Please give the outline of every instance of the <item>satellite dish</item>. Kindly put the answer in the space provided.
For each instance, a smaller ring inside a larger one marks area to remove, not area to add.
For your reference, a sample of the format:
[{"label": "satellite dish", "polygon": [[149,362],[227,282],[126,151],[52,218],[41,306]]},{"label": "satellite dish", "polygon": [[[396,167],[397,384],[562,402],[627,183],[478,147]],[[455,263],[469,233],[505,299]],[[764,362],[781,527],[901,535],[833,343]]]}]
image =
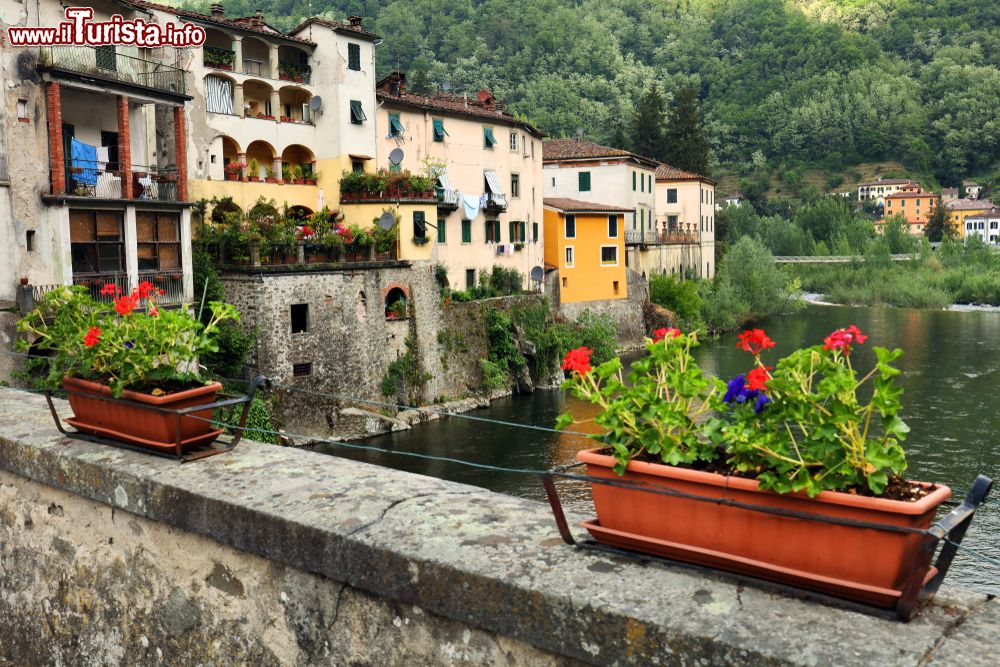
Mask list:
[{"label": "satellite dish", "polygon": [[380,217],[378,221],[378,226],[384,230],[388,230],[392,228],[396,223],[396,219],[394,214],[390,211],[385,211]]},{"label": "satellite dish", "polygon": [[394,165],[399,165],[402,161],[404,157],[404,152],[399,148],[394,148],[390,153],[388,157],[389,161]]},{"label": "satellite dish", "polygon": [[322,98],[319,96],[314,96],[310,99],[309,106],[312,111],[319,111],[322,106]]},{"label": "satellite dish", "polygon": [[531,281],[540,282],[544,279],[544,272],[542,266],[536,266],[531,269],[530,274]]}]

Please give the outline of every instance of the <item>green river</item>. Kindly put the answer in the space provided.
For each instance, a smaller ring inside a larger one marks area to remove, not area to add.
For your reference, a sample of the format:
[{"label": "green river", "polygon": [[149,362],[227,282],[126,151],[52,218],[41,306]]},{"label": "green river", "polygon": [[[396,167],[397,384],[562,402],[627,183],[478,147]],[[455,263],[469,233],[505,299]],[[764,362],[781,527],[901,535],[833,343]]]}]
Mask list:
[{"label": "green river", "polygon": [[[761,323],[778,346],[764,355],[767,363],[799,347],[818,343],[835,328],[855,324],[871,338],[853,356],[857,368],[871,367],[871,345],[902,348],[906,354],[899,360],[904,407],[903,417],[912,429],[906,444],[910,478],[950,485],[957,498],[964,494],[978,473],[1000,478],[1000,447],[997,442],[997,428],[1000,423],[1000,311],[927,311],[900,309],[811,305],[800,312]],[[538,470],[573,461],[577,451],[594,445],[586,438],[487,423],[459,417],[448,417],[367,441],[371,445],[394,450],[461,459],[510,468]],[[319,450],[381,465],[470,484],[505,493],[544,501],[545,495],[537,476],[481,470],[451,463],[321,445]],[[560,412],[570,409],[579,417],[593,410],[558,391],[541,391],[494,401],[490,407],[473,412],[471,416],[550,427]],[[696,353],[703,370],[728,378],[749,368],[749,354],[735,349],[735,334],[704,344]],[[978,512],[963,544],[1000,560],[1000,484],[989,504]],[[975,559],[970,553],[960,553],[947,578],[951,585],[1000,594],[1000,567]],[[560,487],[566,505],[575,511],[591,513],[588,487],[568,482]]]}]

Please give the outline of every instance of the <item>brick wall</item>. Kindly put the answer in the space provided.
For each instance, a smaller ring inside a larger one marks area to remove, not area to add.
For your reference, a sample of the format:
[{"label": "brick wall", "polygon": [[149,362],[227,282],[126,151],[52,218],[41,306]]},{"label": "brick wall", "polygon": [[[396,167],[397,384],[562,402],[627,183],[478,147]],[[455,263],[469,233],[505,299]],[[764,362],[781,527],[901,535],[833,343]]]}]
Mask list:
[{"label": "brick wall", "polygon": [[122,172],[122,198],[129,199],[133,198],[133,188],[131,168],[130,132],[128,98],[124,96],[117,96],[117,114],[119,141],[119,161]]},{"label": "brick wall", "polygon": [[55,82],[49,82],[46,87],[48,125],[49,131],[49,145],[51,180],[51,193],[55,195],[66,193],[65,164],[62,125],[61,96],[60,85]]}]

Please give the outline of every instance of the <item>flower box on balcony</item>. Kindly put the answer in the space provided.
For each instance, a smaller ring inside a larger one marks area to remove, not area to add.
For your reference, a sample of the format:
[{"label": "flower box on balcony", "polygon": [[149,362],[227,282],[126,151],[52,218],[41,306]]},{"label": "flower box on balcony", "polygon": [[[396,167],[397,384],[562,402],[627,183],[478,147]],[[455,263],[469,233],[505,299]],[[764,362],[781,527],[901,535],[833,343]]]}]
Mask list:
[{"label": "flower box on balcony", "polygon": [[297,178],[293,179],[293,184],[300,185],[304,185],[306,184],[306,180],[302,178]]},{"label": "flower box on balcony", "polygon": [[268,176],[263,180],[267,183],[277,183],[277,178],[276,178],[272,176]]},{"label": "flower box on balcony", "polygon": [[311,185],[315,186],[317,184],[317,180],[315,179],[305,178],[307,179],[304,179],[306,185]]},{"label": "flower box on balcony", "polygon": [[255,183],[260,182],[260,177],[254,176],[248,176],[247,179],[248,182],[253,182]]},{"label": "flower box on balcony", "polygon": [[225,176],[225,180],[228,181],[238,181],[240,175],[237,173],[226,173]]},{"label": "flower box on balcony", "polygon": [[273,115],[269,115],[261,113],[259,113],[255,116],[259,119],[270,120],[275,120],[275,116]]},{"label": "flower box on balcony", "polygon": [[206,62],[205,64],[206,66],[225,71],[233,71],[233,66],[230,64],[214,63]]},{"label": "flower box on balcony", "polygon": [[287,116],[281,116],[280,118],[281,122],[294,122],[294,118]]}]

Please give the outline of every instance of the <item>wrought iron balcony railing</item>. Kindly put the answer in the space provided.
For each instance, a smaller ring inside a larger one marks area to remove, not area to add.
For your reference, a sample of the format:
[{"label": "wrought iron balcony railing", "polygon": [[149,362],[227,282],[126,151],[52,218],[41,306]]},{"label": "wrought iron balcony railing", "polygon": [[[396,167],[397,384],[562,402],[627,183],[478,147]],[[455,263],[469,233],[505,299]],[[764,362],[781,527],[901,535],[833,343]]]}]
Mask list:
[{"label": "wrought iron balcony railing", "polygon": [[67,158],[66,195],[104,199],[127,199],[124,179],[130,179],[132,186],[132,199],[166,201],[178,201],[178,169],[156,168],[133,164],[129,173],[124,173],[117,163]]},{"label": "wrought iron balcony railing", "polygon": [[180,95],[185,95],[184,70],[155,61],[118,53],[114,46],[42,46],[39,67],[43,69],[59,69],[164,91]]},{"label": "wrought iron balcony railing", "polygon": [[673,231],[653,230],[625,230],[625,241],[626,245],[661,245],[684,244],[693,244],[698,242],[697,234]]}]

